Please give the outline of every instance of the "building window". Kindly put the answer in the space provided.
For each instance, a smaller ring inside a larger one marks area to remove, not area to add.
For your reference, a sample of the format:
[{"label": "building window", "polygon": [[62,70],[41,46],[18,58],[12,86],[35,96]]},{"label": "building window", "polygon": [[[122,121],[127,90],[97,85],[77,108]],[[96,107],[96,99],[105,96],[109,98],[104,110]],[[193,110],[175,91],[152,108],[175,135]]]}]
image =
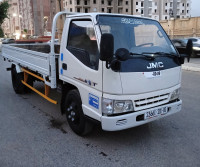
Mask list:
[{"label": "building window", "polygon": [[93,4],[96,4],[96,0],[93,0]]},{"label": "building window", "polygon": [[187,13],[189,13],[189,10],[187,10]]},{"label": "building window", "polygon": [[155,13],[158,11],[155,9],[154,12]]},{"label": "building window", "polygon": [[167,3],[165,3],[165,6],[167,6]]},{"label": "building window", "polygon": [[184,2],[182,5],[183,6],[185,6]]},{"label": "building window", "polygon": [[157,6],[157,2],[155,2],[155,6]]},{"label": "building window", "polygon": [[118,13],[122,13],[122,9],[118,9]]},{"label": "building window", "polygon": [[104,8],[102,8],[102,12],[104,12]]},{"label": "building window", "polygon": [[67,7],[67,3],[66,1],[66,5]]},{"label": "building window", "polygon": [[112,13],[112,11],[109,7],[108,12],[108,13]]},{"label": "building window", "polygon": [[182,13],[184,13],[184,10],[182,10]]},{"label": "building window", "polygon": [[136,9],[136,14],[138,11],[138,9]]},{"label": "building window", "polygon": [[80,8],[77,8],[77,12],[80,12]]},{"label": "building window", "polygon": [[72,12],[72,8],[70,8],[70,12]]},{"label": "building window", "polygon": [[126,1],[126,5],[128,5],[128,1]]},{"label": "building window", "polygon": [[142,8],[141,10],[141,14],[143,14],[144,13]]},{"label": "building window", "polygon": [[167,16],[165,16],[165,20],[167,20]]},{"label": "building window", "polygon": [[189,7],[189,3],[187,3],[187,7]]},{"label": "building window", "polygon": [[141,7],[143,7],[143,2],[141,2]]},{"label": "building window", "polygon": [[173,2],[170,2],[170,7],[174,6],[173,5]]},{"label": "building window", "polygon": [[80,0],[77,0],[77,5],[80,5]]},{"label": "building window", "polygon": [[70,4],[72,4],[72,1],[70,0]]},{"label": "building window", "polygon": [[87,0],[85,0],[84,3],[84,5],[87,5]]},{"label": "building window", "polygon": [[110,1],[108,1],[108,6],[111,6],[112,4],[112,2]]},{"label": "building window", "polygon": [[138,5],[138,2],[136,2],[136,5]]},{"label": "building window", "polygon": [[128,9],[126,9],[126,12],[128,12]]},{"label": "building window", "polygon": [[118,0],[118,6],[122,6],[123,0]]},{"label": "building window", "polygon": [[165,10],[165,13],[167,13],[167,10]]},{"label": "building window", "polygon": [[88,8],[85,8],[85,13],[88,13]]},{"label": "building window", "polygon": [[102,0],[101,3],[104,4],[104,0]]}]

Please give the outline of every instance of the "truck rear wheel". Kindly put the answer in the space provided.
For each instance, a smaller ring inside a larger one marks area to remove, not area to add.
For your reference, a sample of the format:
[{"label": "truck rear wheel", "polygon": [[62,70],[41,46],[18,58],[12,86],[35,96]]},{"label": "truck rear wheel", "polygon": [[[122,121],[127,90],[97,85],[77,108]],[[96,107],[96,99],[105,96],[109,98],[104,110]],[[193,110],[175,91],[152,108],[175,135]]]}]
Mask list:
[{"label": "truck rear wheel", "polygon": [[[17,73],[16,68],[17,67],[13,64],[11,68],[11,73],[12,83],[14,91],[18,94],[21,94],[26,93],[32,91],[27,87],[21,82],[24,78],[24,76],[23,72]],[[27,83],[32,86],[33,86],[33,81],[31,77],[27,79],[29,80],[28,81]]]},{"label": "truck rear wheel", "polygon": [[65,108],[65,111],[68,123],[71,129],[77,134],[82,136],[87,134],[91,132],[93,128],[93,124],[92,123],[87,121],[83,112],[82,108],[82,104],[79,92],[76,90],[71,90],[67,93],[64,104]]}]

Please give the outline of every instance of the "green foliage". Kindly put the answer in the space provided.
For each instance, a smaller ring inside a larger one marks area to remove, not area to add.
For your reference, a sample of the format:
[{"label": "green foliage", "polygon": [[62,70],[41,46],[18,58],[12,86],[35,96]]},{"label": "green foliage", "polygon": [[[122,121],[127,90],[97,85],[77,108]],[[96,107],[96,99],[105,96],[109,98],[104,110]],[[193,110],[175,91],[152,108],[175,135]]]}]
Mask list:
[{"label": "green foliage", "polygon": [[27,33],[29,31],[26,29],[24,29],[24,32]]},{"label": "green foliage", "polygon": [[0,37],[3,38],[4,37],[4,33],[1,27],[0,28]]},{"label": "green foliage", "polygon": [[1,2],[0,5],[0,26],[2,24],[5,18],[9,18],[8,17],[7,11],[8,12],[9,5],[8,1],[3,1],[5,2]]}]

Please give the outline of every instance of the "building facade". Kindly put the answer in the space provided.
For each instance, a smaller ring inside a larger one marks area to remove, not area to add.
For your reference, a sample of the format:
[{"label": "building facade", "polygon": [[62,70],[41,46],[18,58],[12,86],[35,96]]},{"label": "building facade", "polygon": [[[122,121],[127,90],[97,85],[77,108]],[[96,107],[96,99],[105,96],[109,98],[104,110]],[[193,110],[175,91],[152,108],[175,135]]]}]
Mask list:
[{"label": "building facade", "polygon": [[84,12],[82,13],[95,12],[116,13],[135,15],[139,16],[152,18],[158,20],[167,20],[171,17],[178,18],[186,18],[190,17],[191,9],[191,0],[64,0],[63,3],[64,8],[71,12]]},{"label": "building facade", "polygon": [[2,26],[5,34],[9,37],[22,38],[22,35],[29,36],[36,35],[34,36],[51,35],[51,28],[54,15],[59,11],[65,9],[71,12],[78,12],[87,13],[92,12],[115,13],[126,14],[152,18],[158,20],[170,20],[170,18],[189,18],[191,11],[191,0],[8,0],[10,7],[8,11],[9,18],[5,20]]},{"label": "building facade", "polygon": [[16,37],[16,38],[20,38],[19,37],[21,33],[21,16],[19,10],[18,0],[9,0],[8,2],[10,6],[10,8],[8,10],[8,18],[5,19],[3,24],[2,25],[3,31],[4,29],[4,34],[9,37],[17,36]]},{"label": "building facade", "polygon": [[54,0],[31,0],[31,3],[33,15],[33,20],[34,24],[33,25],[34,31],[34,35],[39,36],[46,35],[50,35],[52,26],[53,18],[56,13],[56,1]]},{"label": "building facade", "polygon": [[29,0],[18,0],[19,9],[20,23],[21,34],[28,35],[26,34],[31,35],[33,35],[34,31],[33,26],[33,14],[31,5],[31,1]]},{"label": "building facade", "polygon": [[5,20],[2,26],[4,33],[7,37],[10,37],[18,39],[25,38],[28,36],[37,36],[50,35],[53,18],[56,13],[56,2],[58,1],[52,0],[10,0],[8,1],[10,6],[8,13],[9,18],[5,19]]}]

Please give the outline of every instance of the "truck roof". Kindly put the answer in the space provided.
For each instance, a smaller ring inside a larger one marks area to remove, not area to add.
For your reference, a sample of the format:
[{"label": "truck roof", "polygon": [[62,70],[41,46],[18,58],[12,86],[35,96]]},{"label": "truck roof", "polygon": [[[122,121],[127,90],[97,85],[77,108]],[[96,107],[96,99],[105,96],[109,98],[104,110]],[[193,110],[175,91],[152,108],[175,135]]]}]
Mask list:
[{"label": "truck roof", "polygon": [[102,15],[117,16],[122,16],[126,17],[126,16],[130,17],[141,18],[152,20],[156,20],[151,18],[145,17],[143,17],[135,15],[129,15],[123,14],[109,13],[75,13],[72,15],[67,15],[67,17],[75,17],[73,16],[78,17],[76,16],[80,17],[89,16],[95,18],[96,18],[97,15]]}]

